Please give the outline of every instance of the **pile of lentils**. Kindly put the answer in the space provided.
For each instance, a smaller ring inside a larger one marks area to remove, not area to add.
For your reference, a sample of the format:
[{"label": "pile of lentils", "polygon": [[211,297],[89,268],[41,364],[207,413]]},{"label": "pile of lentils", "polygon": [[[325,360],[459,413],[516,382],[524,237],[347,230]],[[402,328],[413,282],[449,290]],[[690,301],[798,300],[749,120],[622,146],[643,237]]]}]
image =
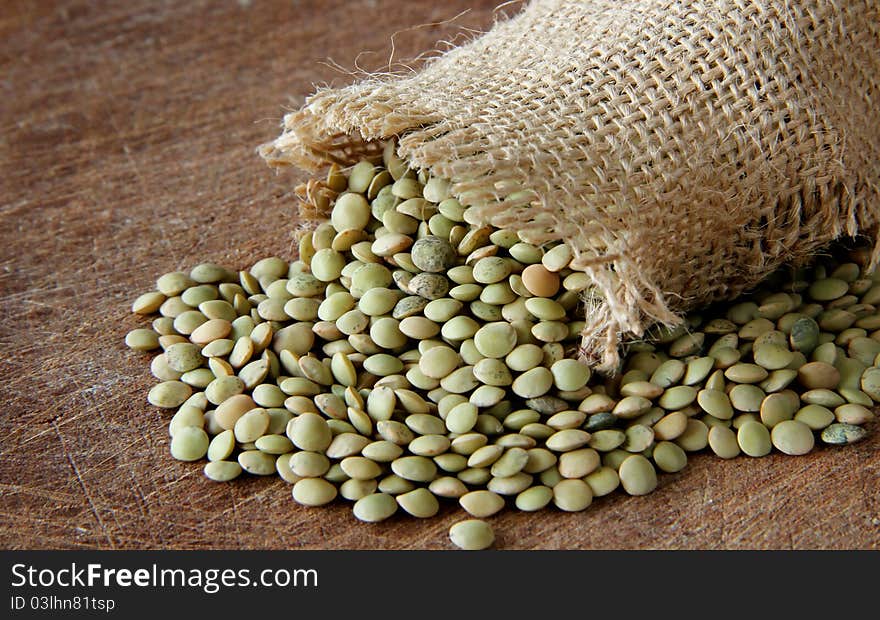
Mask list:
[{"label": "pile of lentils", "polygon": [[377,523],[401,510],[419,519],[435,516],[442,500],[456,501],[471,517],[450,529],[452,543],[466,549],[487,548],[495,539],[486,520],[510,503],[521,511],[538,511],[552,504],[561,511],[581,511],[618,488],[631,495],[646,495],[658,486],[658,472],[681,472],[690,454],[708,449],[720,458],[761,457],[774,451],[798,456],[813,451],[817,437],[826,445],[850,444],[864,438],[874,403],[880,400],[880,277],[865,273],[866,251],[850,250],[846,263],[827,261],[807,269],[781,271],[745,299],[689,315],[682,327],[656,330],[647,339],[627,345],[623,365],[614,376],[601,376],[577,358],[590,280],[571,266],[572,248],[560,242],[539,246],[524,242],[515,231],[468,224],[464,207],[450,194],[450,183],[407,168],[390,144],[380,164],[363,160],[346,173],[333,166],[325,184],[337,193],[330,218],[300,238],[298,261],[269,257],[238,273],[210,263],[159,277],[155,290],[139,297],[131,308],[139,315],[159,314],[149,329],[134,329],[125,340],[133,350],[161,352],[152,359],[151,372],[160,382],[148,392],[149,404],[175,412],[169,423],[171,457],[183,461],[206,461],[203,474],[212,481],[227,482],[241,475],[278,476],[291,485],[293,500],[305,506],[322,506],[340,498],[352,502],[356,519]]}]

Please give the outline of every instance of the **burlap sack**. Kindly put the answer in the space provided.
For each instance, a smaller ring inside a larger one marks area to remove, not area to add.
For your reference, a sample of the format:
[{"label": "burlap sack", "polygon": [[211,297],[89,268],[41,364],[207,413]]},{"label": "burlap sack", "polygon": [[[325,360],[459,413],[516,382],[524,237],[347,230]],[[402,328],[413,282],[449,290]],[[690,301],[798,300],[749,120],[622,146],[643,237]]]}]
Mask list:
[{"label": "burlap sack", "polygon": [[610,370],[617,364],[620,338],[641,335],[651,323],[676,324],[682,310],[742,293],[784,262],[804,262],[830,240],[845,235],[877,235],[880,156],[880,2],[873,0],[534,0],[513,18],[497,23],[491,31],[406,76],[368,79],[345,88],[319,90],[300,111],[285,116],[283,135],[260,150],[270,165],[295,165],[312,170],[332,161],[346,165],[375,150],[370,141],[399,136],[399,154],[415,167],[452,180],[461,203],[474,206],[471,219],[522,230],[537,242],[565,238],[576,250],[575,265],[588,273],[598,292],[587,303],[583,352]]}]

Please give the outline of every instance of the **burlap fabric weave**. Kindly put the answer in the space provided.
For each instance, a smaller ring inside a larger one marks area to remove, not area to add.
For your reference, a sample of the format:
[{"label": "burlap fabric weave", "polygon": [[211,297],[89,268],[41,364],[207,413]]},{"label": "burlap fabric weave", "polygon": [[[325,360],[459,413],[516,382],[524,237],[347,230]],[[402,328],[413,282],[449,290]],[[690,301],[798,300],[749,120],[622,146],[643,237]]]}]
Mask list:
[{"label": "burlap fabric weave", "polygon": [[651,323],[676,324],[683,310],[742,293],[784,262],[805,262],[830,240],[859,233],[877,238],[880,159],[880,3],[875,0],[534,0],[512,18],[497,22],[489,32],[445,54],[413,74],[366,79],[345,88],[318,90],[301,110],[285,116],[283,135],[260,150],[270,164],[316,169],[332,161],[347,165],[375,152],[374,141],[398,135],[398,153],[415,167],[452,180],[455,194],[471,209],[469,220],[519,229],[536,242],[565,238],[577,252],[574,265],[590,274],[595,292],[587,302],[583,352],[610,370],[616,365],[621,337],[639,337]]}]

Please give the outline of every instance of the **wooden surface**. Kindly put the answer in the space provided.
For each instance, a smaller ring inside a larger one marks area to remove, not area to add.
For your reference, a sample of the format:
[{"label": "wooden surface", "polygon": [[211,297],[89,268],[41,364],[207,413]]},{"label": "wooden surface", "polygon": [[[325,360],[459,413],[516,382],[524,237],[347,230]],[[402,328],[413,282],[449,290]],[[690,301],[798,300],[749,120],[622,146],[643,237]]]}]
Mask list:
[{"label": "wooden surface", "polygon": [[[302,1],[235,0],[126,2],[6,0],[0,4],[0,348],[0,437],[0,545],[4,548],[450,548],[446,530],[464,514],[449,504],[437,518],[421,522],[400,515],[378,526],[357,523],[346,504],[311,510],[292,503],[289,486],[276,477],[214,484],[203,477],[200,465],[172,461],[168,455],[167,415],[146,404],[150,355],[130,352],[122,343],[126,331],[145,322],[129,314],[130,302],[161,274],[208,259],[240,269],[272,253],[291,258],[296,172],[274,175],[255,154],[256,146],[276,136],[283,111],[297,106],[317,83],[351,81],[351,75],[332,68],[326,61],[373,70],[386,66],[393,32],[397,59],[412,56],[457,33],[456,28],[431,26],[405,31],[410,26],[446,20],[471,7],[456,23],[473,29],[490,26],[494,1],[451,0],[441,3],[402,0]],[[880,541],[878,424],[870,440],[848,449],[822,449],[806,457],[739,458],[730,462],[698,455],[681,475],[663,475],[659,491],[643,499],[614,494],[579,514],[505,512],[491,519],[501,548],[877,548]]]}]

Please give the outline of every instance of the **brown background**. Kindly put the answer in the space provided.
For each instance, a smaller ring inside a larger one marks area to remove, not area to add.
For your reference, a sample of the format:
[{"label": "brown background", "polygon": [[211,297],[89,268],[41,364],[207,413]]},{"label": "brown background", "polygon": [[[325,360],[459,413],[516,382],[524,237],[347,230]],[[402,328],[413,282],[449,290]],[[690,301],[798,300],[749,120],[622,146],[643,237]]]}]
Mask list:
[{"label": "brown background", "polygon": [[[329,58],[349,69],[387,67],[391,36],[395,32],[396,59],[410,57],[464,31],[449,26],[408,27],[446,20],[471,7],[455,24],[469,28],[488,28],[496,0],[241,1],[65,2],[4,0],[0,6],[0,217],[0,548],[451,548],[445,532],[464,513],[449,504],[438,518],[421,522],[398,515],[379,526],[357,523],[346,504],[308,510],[291,501],[289,486],[276,477],[217,485],[204,479],[199,465],[175,462],[168,457],[167,415],[144,401],[150,384],[149,355],[130,352],[122,345],[126,331],[145,322],[129,314],[130,302],[162,273],[210,260],[240,269],[272,253],[291,258],[294,203],[291,189],[302,173],[273,174],[254,152],[257,145],[276,136],[283,112],[300,104],[316,83],[351,81],[352,74],[329,67]],[[822,449],[806,457],[739,458],[732,462],[697,455],[682,474],[663,476],[660,489],[645,499],[616,493],[578,514],[505,512],[492,519],[502,548],[877,548],[880,538],[878,434],[869,440],[848,449]]]}]

